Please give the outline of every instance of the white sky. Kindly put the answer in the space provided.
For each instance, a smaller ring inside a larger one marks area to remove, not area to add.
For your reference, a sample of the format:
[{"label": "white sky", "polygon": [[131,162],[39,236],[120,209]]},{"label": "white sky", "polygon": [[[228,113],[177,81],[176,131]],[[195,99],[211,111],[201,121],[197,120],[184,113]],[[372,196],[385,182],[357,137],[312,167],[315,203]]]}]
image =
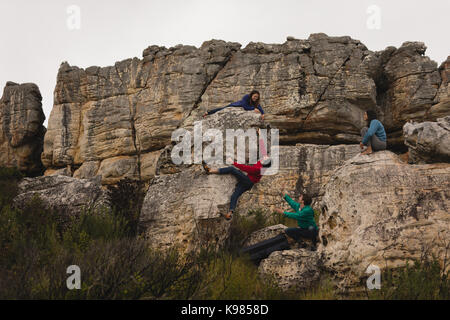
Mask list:
[{"label": "white sky", "polygon": [[[283,43],[288,36],[306,40],[311,33],[323,32],[331,36],[350,36],[361,41],[372,51],[382,50],[391,45],[398,47],[405,41],[423,41],[428,47],[426,54],[440,65],[450,54],[450,47],[448,39],[448,13],[450,9],[450,0],[328,0],[229,0],[225,1],[211,0],[130,0],[126,1],[86,0],[0,0],[0,91],[9,80],[19,83],[32,82],[39,86],[43,99],[43,107],[47,123],[53,103],[53,94],[58,69],[62,60],[83,68],[91,66],[109,66],[118,61],[134,57],[142,58],[142,51],[150,45],[174,46],[180,44],[200,46],[204,41],[215,39],[238,42],[244,47],[250,42]],[[70,30],[67,23],[71,15],[66,9],[74,4],[81,9],[79,30]],[[373,4],[380,9],[380,29],[369,29],[367,22],[373,14],[366,11]]]}]

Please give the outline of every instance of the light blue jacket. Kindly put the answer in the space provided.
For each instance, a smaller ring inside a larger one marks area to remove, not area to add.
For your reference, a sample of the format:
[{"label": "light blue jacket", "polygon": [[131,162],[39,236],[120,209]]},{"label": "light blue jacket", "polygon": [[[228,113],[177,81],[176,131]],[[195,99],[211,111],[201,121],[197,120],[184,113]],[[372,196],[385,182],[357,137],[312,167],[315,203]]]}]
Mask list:
[{"label": "light blue jacket", "polygon": [[384,127],[380,121],[376,119],[375,119],[370,122],[370,126],[367,132],[364,136],[362,142],[366,146],[369,140],[374,134],[382,141],[386,141],[387,138],[386,133]]}]

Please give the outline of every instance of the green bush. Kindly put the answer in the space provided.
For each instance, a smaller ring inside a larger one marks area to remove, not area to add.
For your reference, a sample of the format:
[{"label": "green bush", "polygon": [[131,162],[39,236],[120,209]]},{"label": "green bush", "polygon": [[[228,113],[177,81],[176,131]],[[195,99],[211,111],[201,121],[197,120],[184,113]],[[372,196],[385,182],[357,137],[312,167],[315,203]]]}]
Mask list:
[{"label": "green bush", "polygon": [[0,209],[7,205],[10,205],[13,199],[16,195],[18,190],[17,186],[19,181],[24,177],[17,168],[12,168],[0,167]]},{"label": "green bush", "polygon": [[121,180],[115,185],[108,186],[108,190],[110,194],[110,198],[112,202],[112,206],[117,216],[122,216],[126,222],[126,226],[124,226],[128,235],[133,236],[137,235],[137,229],[140,212],[146,192],[144,183],[141,181],[132,180],[127,178]]},{"label": "green bush", "polygon": [[367,293],[369,299],[405,300],[437,300],[441,299],[446,300],[450,299],[450,285],[449,272],[445,272],[441,267],[438,260],[434,257],[427,256],[423,259],[416,260],[411,263],[407,262],[406,266],[398,269],[388,269],[382,273],[381,286],[381,290],[372,290]]}]

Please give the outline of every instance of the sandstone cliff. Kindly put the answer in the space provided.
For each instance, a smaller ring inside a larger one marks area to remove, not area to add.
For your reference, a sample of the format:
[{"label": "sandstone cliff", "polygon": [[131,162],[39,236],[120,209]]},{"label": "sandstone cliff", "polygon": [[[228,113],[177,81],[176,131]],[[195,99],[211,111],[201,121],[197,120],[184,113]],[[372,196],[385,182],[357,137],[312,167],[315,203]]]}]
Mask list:
[{"label": "sandstone cliff", "polygon": [[20,84],[8,82],[4,89],[2,98],[0,100],[0,166],[16,167],[23,172],[30,175],[37,175],[42,174],[43,168],[40,157],[43,147],[44,134],[47,131],[43,125],[45,118],[42,108],[40,91],[36,85],[31,83]]},{"label": "sandstone cliff", "polygon": [[267,114],[265,122],[280,130],[280,144],[291,145],[298,143],[335,144],[357,143],[363,122],[362,115],[369,108],[376,108],[388,132],[389,147],[404,149],[402,127],[409,120],[432,120],[449,112],[448,95],[448,60],[438,68],[437,63],[425,56],[425,44],[418,42],[406,42],[399,48],[390,47],[378,52],[369,51],[360,41],[345,37],[329,37],[324,34],[312,34],[306,41],[290,38],[283,44],[250,43],[242,50],[240,44],[216,40],[207,41],[199,48],[181,45],[171,48],[152,46],[144,50],[142,59],[135,58],[121,61],[110,67],[91,67],[83,69],[63,63],[58,73],[54,107],[50,116],[42,158],[48,174],[65,167],[75,176],[86,178],[102,174],[103,183],[114,183],[125,177],[148,180],[155,175],[154,160],[170,142],[171,133],[178,127],[191,127],[205,111],[238,100],[255,87],[261,92],[262,104]]},{"label": "sandstone cliff", "polygon": [[[23,180],[16,203],[20,204],[36,193],[44,197],[50,207],[62,206],[75,214],[94,197],[102,205],[108,201],[99,184],[113,184],[124,178],[146,180],[149,185],[140,214],[139,229],[151,245],[161,248],[177,245],[186,251],[195,249],[203,239],[221,246],[229,236],[230,224],[220,216],[227,210],[236,179],[231,176],[206,175],[199,164],[174,165],[170,156],[174,146],[170,136],[178,128],[192,129],[205,111],[237,100],[254,88],[260,90],[266,115],[265,122],[261,122],[257,113],[230,108],[202,120],[203,129],[215,128],[224,134],[228,128],[264,128],[269,125],[280,130],[279,169],[276,175],[266,176],[239,200],[237,210],[243,215],[256,208],[269,215],[275,207],[288,208],[281,197],[287,192],[294,196],[307,192],[313,196],[313,205],[320,215],[320,243],[315,253],[304,249],[272,254],[260,267],[260,272],[275,274],[282,287],[309,286],[318,279],[322,270],[330,271],[341,288],[350,288],[361,283],[369,264],[394,268],[430,249],[442,262],[448,245],[443,239],[449,239],[450,168],[448,163],[449,70],[449,58],[439,67],[425,55],[426,46],[419,42],[406,42],[399,48],[390,47],[378,52],[369,51],[360,41],[345,37],[329,37],[324,34],[313,34],[307,40],[289,39],[283,44],[251,43],[242,50],[240,44],[214,40],[205,42],[200,48],[180,45],[172,48],[152,46],[143,51],[143,59],[127,59],[109,67],[91,67],[83,69],[63,63],[58,72],[54,106],[50,117],[41,157],[47,175],[58,176]],[[0,158],[3,163],[17,165],[39,154],[39,144],[26,144],[41,136],[40,96],[35,85],[16,91],[16,86],[8,85],[2,100],[2,143],[9,158]],[[388,150],[361,157],[358,144],[363,112],[371,107],[377,110],[388,134]],[[409,148],[409,164],[391,151],[405,151]],[[22,146],[31,152],[13,151]],[[280,232],[280,225],[266,234]],[[33,117],[25,118],[29,109]],[[294,266],[295,273],[285,265]]]}]

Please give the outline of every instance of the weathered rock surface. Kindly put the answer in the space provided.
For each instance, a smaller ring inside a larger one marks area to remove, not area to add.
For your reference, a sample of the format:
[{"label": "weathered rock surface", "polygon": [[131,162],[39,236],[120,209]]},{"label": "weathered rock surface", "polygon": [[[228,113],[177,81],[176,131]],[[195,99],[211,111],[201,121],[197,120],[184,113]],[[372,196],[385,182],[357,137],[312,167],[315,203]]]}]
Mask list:
[{"label": "weathered rock surface", "polygon": [[[117,162],[114,172],[105,172],[103,183],[112,183],[122,178],[138,178],[144,170],[143,155],[162,150],[171,144],[171,133],[179,127],[190,128],[208,110],[236,101],[253,88],[261,91],[262,105],[266,112],[266,122],[280,129],[280,144],[312,143],[323,144],[357,143],[360,139],[359,132],[363,124],[363,112],[369,108],[377,109],[388,133],[389,147],[403,146],[402,127],[408,120],[435,120],[435,116],[448,115],[448,60],[439,67],[425,55],[426,46],[419,42],[406,42],[399,48],[389,47],[382,51],[370,52],[360,41],[345,37],[331,37],[319,32],[305,40],[290,38],[283,44],[251,43],[241,50],[239,44],[215,40],[207,41],[199,48],[181,45],[171,48],[152,46],[143,51],[143,59],[134,58],[118,62],[113,66],[82,69],[63,63],[59,70],[55,92],[55,104],[50,117],[42,157],[43,164],[50,169],[58,169],[70,164],[75,172],[87,162],[90,170],[83,169],[77,175],[94,174],[93,165],[104,168],[103,161]],[[144,179],[152,178],[154,168],[146,163],[145,168],[151,167]]]},{"label": "weathered rock surface", "polygon": [[280,224],[276,225],[275,225],[264,228],[256,231],[251,234],[244,244],[244,247],[251,246],[259,242],[261,242],[277,236],[284,233],[284,231],[287,227],[285,225]]},{"label": "weathered rock surface", "polygon": [[[230,175],[206,175],[199,165],[186,165],[176,166],[170,163],[170,148],[160,158],[157,167],[158,174],[151,183],[146,196],[141,214],[140,228],[148,237],[150,241],[156,244],[166,246],[177,244],[189,247],[195,245],[198,236],[197,225],[205,224],[219,234],[219,244],[225,240],[228,227],[219,213],[227,212],[231,195],[235,187],[236,179]],[[292,196],[292,189],[300,193],[306,192],[313,195],[315,200],[319,201],[324,193],[320,190],[328,181],[333,170],[341,165],[360,151],[359,146],[353,145],[327,146],[307,145],[280,147],[280,166],[278,174],[264,177],[249,191],[243,194],[238,201],[237,210],[240,214],[247,215],[250,210],[262,209],[265,214],[270,215],[275,207],[289,208],[283,199],[284,191],[289,192]],[[252,113],[241,117],[253,117]],[[273,232],[264,232],[265,236]],[[226,165],[212,166],[221,167]]]},{"label": "weathered rock surface", "polygon": [[79,216],[83,210],[99,210],[110,207],[110,201],[107,192],[102,189],[100,179],[80,179],[59,175],[44,176],[33,178],[24,178],[18,185],[19,189],[18,194],[14,199],[14,203],[18,208],[22,207],[36,195],[42,200],[44,205],[48,208],[55,211],[60,214],[62,219]]},{"label": "weathered rock surface", "polygon": [[36,85],[31,83],[19,84],[11,82],[7,82],[0,100],[0,166],[12,167],[16,167],[23,172],[32,175],[42,174],[43,168],[40,157],[42,151],[44,135],[46,130],[43,124],[45,117],[42,108],[42,98],[39,90]]},{"label": "weathered rock surface", "polygon": [[412,163],[450,162],[450,115],[444,118],[440,118],[435,122],[409,123],[405,124],[403,128],[403,135],[405,138],[405,144],[409,149],[409,162]]},{"label": "weathered rock surface", "polygon": [[324,259],[324,268],[333,273],[342,289],[357,286],[367,275],[365,271],[369,265],[374,264],[382,269],[403,266],[408,259],[420,258],[421,254],[428,250],[436,255],[442,261],[445,255],[445,243],[450,237],[450,164],[409,165],[400,161],[396,155],[388,151],[381,151],[368,156],[359,155],[349,160],[341,167],[336,170],[325,187],[325,191],[321,204],[321,211],[319,227],[322,244],[318,247],[318,251]]},{"label": "weathered rock surface", "polygon": [[385,51],[389,56],[387,63],[382,63],[383,71],[379,80],[381,83],[377,97],[383,113],[382,121],[388,132],[400,131],[407,120],[424,120],[436,97],[441,81],[441,77],[436,63],[425,56],[426,46],[420,42],[405,42],[399,49],[389,48]]},{"label": "weathered rock surface", "polygon": [[322,187],[328,182],[334,170],[345,163],[345,161],[357,155],[360,151],[359,145],[342,145],[332,146],[322,145],[303,144],[294,146],[279,146],[279,169],[277,175],[263,176],[260,182],[247,192],[242,195],[239,201],[237,208],[241,214],[245,214],[252,209],[259,208],[270,215],[276,207],[290,210],[289,206],[283,199],[284,194],[287,193],[296,200],[299,195],[306,193],[313,197],[314,203],[318,203],[323,195]]},{"label": "weathered rock surface", "polygon": [[151,182],[142,207],[139,223],[139,229],[148,240],[151,245],[161,248],[167,248],[174,245],[179,245],[183,249],[189,251],[198,249],[203,244],[213,244],[222,245],[227,238],[230,222],[225,220],[221,215],[228,211],[229,201],[236,180],[233,176],[206,175],[201,166],[197,165],[178,173],[156,176]]},{"label": "weathered rock surface", "polygon": [[[200,49],[189,46],[179,46],[169,49],[153,46],[144,51],[144,59],[135,58],[117,62],[114,66],[102,68],[94,67],[83,69],[62,63],[58,74],[55,95],[55,103],[49,121],[48,131],[45,137],[44,149],[42,160],[46,167],[63,167],[67,165],[80,166],[86,162],[98,161],[120,157],[129,157],[126,161],[120,158],[117,166],[119,176],[124,173],[129,177],[134,175],[139,164],[141,155],[161,149],[170,143],[171,133],[175,130],[194,108],[208,84],[240,45],[221,41],[210,41],[204,43]],[[84,174],[91,171],[85,169]]]},{"label": "weathered rock surface", "polygon": [[316,252],[303,249],[292,249],[294,250],[275,251],[267,258],[262,261],[259,266],[258,271],[262,276],[269,276],[273,277],[275,281],[283,290],[296,289],[306,289],[310,288],[320,280],[320,266],[321,260]]},{"label": "weathered rock surface", "polygon": [[442,81],[435,99],[434,102],[435,104],[430,108],[429,113],[428,120],[433,120],[442,117],[444,117],[450,114],[450,89],[449,85],[450,73],[450,56],[443,62],[439,68],[440,73]]}]

